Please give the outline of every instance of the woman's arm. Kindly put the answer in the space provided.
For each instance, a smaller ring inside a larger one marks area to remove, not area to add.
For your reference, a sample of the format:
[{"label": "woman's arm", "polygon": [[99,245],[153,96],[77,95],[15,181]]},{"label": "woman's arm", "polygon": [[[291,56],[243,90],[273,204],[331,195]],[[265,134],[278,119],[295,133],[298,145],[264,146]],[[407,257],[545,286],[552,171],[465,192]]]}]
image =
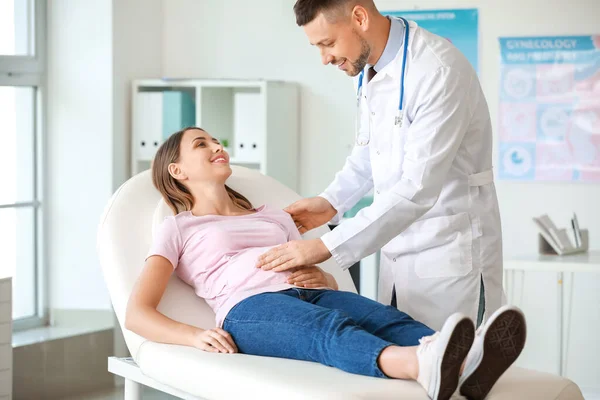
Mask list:
[{"label": "woman's arm", "polygon": [[162,256],[150,256],[133,289],[128,302],[125,321],[125,328],[147,339],[156,342],[175,344],[196,347],[206,351],[217,352],[237,352],[234,341],[228,333],[221,329],[205,330],[172,320],[156,309],[163,295],[173,270],[172,263]]}]

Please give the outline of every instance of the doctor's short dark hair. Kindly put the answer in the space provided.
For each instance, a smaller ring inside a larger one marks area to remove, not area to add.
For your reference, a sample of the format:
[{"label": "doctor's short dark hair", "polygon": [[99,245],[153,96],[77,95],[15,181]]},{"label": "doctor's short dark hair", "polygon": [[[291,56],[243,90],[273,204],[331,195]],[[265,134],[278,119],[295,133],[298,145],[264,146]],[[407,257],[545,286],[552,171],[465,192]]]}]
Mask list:
[{"label": "doctor's short dark hair", "polygon": [[298,26],[303,26],[311,22],[323,11],[329,22],[335,20],[337,17],[346,15],[351,8],[357,5],[361,5],[364,7],[374,9],[375,7],[373,0],[297,0],[293,8],[296,18],[296,22]]}]

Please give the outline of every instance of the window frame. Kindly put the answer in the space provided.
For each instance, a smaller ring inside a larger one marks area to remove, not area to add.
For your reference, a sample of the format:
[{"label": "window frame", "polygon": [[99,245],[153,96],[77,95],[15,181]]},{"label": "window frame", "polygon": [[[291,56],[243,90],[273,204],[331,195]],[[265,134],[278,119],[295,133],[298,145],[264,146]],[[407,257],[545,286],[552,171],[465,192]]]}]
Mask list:
[{"label": "window frame", "polygon": [[47,45],[46,41],[47,9],[45,0],[30,0],[33,7],[33,26],[34,42],[32,47],[34,51],[34,55],[0,55],[0,86],[25,87],[32,87],[35,91],[34,118],[34,144],[33,148],[34,168],[34,192],[33,201],[10,204],[0,204],[0,208],[32,208],[34,212],[34,245],[35,253],[34,258],[35,266],[34,277],[35,297],[34,302],[36,310],[33,316],[13,320],[13,330],[17,331],[47,325],[48,321],[48,294],[46,232],[48,218],[46,210],[46,175],[44,166],[47,158],[45,141],[46,125],[47,93],[46,79],[47,73]]}]

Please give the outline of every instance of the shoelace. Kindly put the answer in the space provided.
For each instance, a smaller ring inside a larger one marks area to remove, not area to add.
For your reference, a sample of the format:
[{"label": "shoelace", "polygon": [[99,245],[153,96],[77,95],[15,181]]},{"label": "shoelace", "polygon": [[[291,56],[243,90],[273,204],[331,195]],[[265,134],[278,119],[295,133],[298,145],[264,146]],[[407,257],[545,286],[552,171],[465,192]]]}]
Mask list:
[{"label": "shoelace", "polygon": [[427,351],[436,340],[439,336],[439,332],[437,332],[432,335],[423,337],[419,339],[419,344],[420,344],[419,348],[419,352],[423,352]]}]

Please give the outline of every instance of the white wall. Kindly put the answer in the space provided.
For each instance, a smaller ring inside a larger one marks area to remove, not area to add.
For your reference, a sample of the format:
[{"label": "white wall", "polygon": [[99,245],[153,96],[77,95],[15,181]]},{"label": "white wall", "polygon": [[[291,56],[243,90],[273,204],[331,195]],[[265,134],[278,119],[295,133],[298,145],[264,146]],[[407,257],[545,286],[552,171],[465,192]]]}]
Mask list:
[{"label": "white wall", "polygon": [[[296,26],[292,9],[295,0],[261,1],[228,0],[216,1],[171,0],[164,2],[163,73],[170,77],[245,78],[285,79],[298,82],[302,85],[301,98],[300,176],[301,193],[306,196],[317,194],[328,184],[342,164],[354,139],[354,98],[351,80],[332,66],[322,67],[317,49],[310,46],[301,28]],[[600,1],[594,0],[480,0],[436,0],[398,1],[382,0],[376,2],[381,10],[425,8],[478,8],[480,12],[480,56],[481,80],[489,103],[496,133],[497,125],[499,66],[499,48],[497,38],[501,36],[530,35],[599,34]],[[500,199],[506,255],[535,252],[537,248],[536,233],[531,217],[547,212],[560,225],[567,225],[572,212],[576,212],[583,226],[591,229],[591,247],[600,250],[600,184],[511,183],[500,180],[497,184]],[[576,274],[568,375],[583,386],[596,386],[600,380],[600,367],[597,362],[600,351],[597,333],[600,329],[600,275]],[[519,302],[524,308],[530,323],[529,341],[520,364],[556,373],[556,275],[544,273],[526,275],[523,300]]]},{"label": "white wall", "polygon": [[113,191],[129,178],[130,163],[131,97],[131,83],[132,79],[155,78],[161,76],[163,58],[162,54],[163,0],[113,0],[113,112],[113,146],[114,152]]},{"label": "white wall", "polygon": [[47,169],[45,177],[47,187],[48,227],[49,308],[110,309],[110,302],[96,254],[96,236],[97,226],[106,203],[116,188],[127,179],[129,172],[130,80],[135,77],[159,77],[162,69],[162,0],[97,0],[84,2],[77,0],[50,0],[48,6],[48,80]]},{"label": "white wall", "polygon": [[46,174],[48,222],[47,241],[50,295],[50,307],[55,308],[108,308],[110,304],[96,257],[95,242],[95,231],[106,200],[110,196],[112,187],[112,175],[105,171],[112,171],[112,75],[112,2],[108,0],[88,2],[83,7],[78,0],[51,0],[48,5],[48,64],[47,157],[47,169]]}]

